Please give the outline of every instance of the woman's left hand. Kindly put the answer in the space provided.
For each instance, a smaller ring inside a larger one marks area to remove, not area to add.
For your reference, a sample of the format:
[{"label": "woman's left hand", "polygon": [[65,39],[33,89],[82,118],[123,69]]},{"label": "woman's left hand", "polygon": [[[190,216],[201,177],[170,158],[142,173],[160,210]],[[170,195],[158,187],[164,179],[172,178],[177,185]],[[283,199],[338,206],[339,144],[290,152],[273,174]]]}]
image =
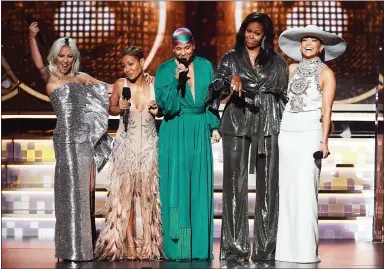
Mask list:
[{"label": "woman's left hand", "polygon": [[155,100],[150,100],[148,103],[148,109],[150,110],[154,110],[158,108],[158,106]]},{"label": "woman's left hand", "polygon": [[153,84],[154,82],[155,77],[152,76],[147,73],[144,73],[144,77],[147,83],[149,84]]},{"label": "woman's left hand", "polygon": [[154,116],[157,116],[159,112],[159,109],[157,104],[155,100],[150,100],[148,103],[148,109],[150,113]]},{"label": "woman's left hand", "polygon": [[326,142],[322,142],[321,141],[319,150],[323,152],[323,159],[327,158],[329,154],[328,143]]},{"label": "woman's left hand", "polygon": [[215,129],[212,133],[212,144],[218,143],[220,141],[221,137],[220,133],[216,130]]}]

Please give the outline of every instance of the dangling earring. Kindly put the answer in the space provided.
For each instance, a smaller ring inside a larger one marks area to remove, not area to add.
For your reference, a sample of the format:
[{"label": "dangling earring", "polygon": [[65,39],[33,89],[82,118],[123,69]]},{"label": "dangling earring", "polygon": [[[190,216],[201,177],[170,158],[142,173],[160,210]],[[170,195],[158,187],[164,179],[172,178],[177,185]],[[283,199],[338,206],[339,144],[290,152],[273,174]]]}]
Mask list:
[{"label": "dangling earring", "polygon": [[264,51],[265,49],[265,42],[266,36],[264,36],[261,43],[261,47]]}]

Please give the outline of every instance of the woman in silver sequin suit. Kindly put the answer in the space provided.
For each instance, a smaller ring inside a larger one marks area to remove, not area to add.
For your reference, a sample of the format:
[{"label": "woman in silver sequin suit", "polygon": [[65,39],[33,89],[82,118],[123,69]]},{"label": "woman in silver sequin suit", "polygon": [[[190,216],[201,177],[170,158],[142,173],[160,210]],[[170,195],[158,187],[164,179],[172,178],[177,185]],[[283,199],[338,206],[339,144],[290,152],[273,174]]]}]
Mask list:
[{"label": "woman in silver sequin suit", "polygon": [[[138,47],[132,46],[122,52],[121,62],[126,78],[119,79],[115,82],[110,102],[110,115],[121,115],[119,126],[114,143],[109,174],[110,184],[108,190],[107,200],[103,210],[106,220],[97,242],[95,256],[99,259],[119,260],[124,259],[159,259],[163,256],[162,245],[162,228],[159,192],[158,161],[157,145],[158,139],[155,123],[155,116],[158,112],[153,84],[147,82],[143,74],[144,54]],[[132,93],[130,101],[121,99],[124,87],[129,87]],[[127,121],[126,127],[124,123],[124,114]]]},{"label": "woman in silver sequin suit", "polygon": [[33,22],[29,28],[30,47],[33,60],[46,82],[46,91],[49,97],[57,117],[56,127],[53,134],[53,138],[56,162],[54,183],[55,213],[56,220],[55,229],[55,256],[64,260],[79,261],[88,261],[94,259],[94,246],[96,239],[95,220],[94,216],[95,204],[94,190],[95,182],[95,169],[100,171],[106,162],[111,151],[112,138],[106,133],[108,126],[108,86],[84,73],[78,72],[79,66],[79,53],[75,41],[70,38],[61,38],[55,41],[47,58],[49,66],[45,67],[37,45],[36,36],[39,30],[37,23]]},{"label": "woman in silver sequin suit", "polygon": [[[249,233],[248,210],[248,174],[249,153],[251,145],[250,174],[256,169],[256,200],[254,220],[254,235],[252,259],[259,260],[269,260],[274,259],[278,214],[278,147],[277,140],[282,112],[286,101],[286,91],[288,80],[288,69],[283,57],[275,51],[273,46],[274,34],[272,21],[266,14],[254,12],[248,15],[244,20],[236,36],[235,48],[229,51],[222,57],[214,80],[211,86],[213,98],[217,100],[230,96],[224,109],[219,130],[223,136],[224,177],[223,182],[223,209],[221,235],[220,260],[248,260],[251,254]],[[218,101],[213,107],[218,108]]]},{"label": "woman in silver sequin suit", "polygon": [[[328,144],[328,139],[331,123],[331,113],[336,87],[336,81],[334,73],[323,61],[331,60],[341,55],[346,47],[345,41],[337,35],[323,31],[318,26],[310,25],[304,28],[295,28],[284,31],[279,38],[279,44],[282,50],[290,57],[299,62],[289,66],[290,76],[288,91],[288,101],[282,119],[279,138],[279,212],[278,229],[276,251],[276,260],[289,262],[304,263],[314,263],[319,262],[318,249],[319,236],[318,229],[318,209],[317,198],[321,165],[321,158],[325,158],[329,155]],[[320,150],[320,157],[314,158],[313,153]]]}]

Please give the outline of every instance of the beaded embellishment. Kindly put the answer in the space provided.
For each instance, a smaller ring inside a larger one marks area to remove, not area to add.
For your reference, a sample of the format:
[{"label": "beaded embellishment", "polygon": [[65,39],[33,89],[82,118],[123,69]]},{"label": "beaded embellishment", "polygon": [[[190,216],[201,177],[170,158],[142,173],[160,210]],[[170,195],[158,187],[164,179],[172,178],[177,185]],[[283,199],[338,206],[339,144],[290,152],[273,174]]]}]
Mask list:
[{"label": "beaded embellishment", "polygon": [[[314,61],[310,61],[302,60],[298,65],[293,75],[293,80],[289,88],[288,93],[291,93],[292,95],[289,102],[290,102],[291,110],[293,112],[302,112],[304,108],[307,104],[306,103],[305,98],[307,94],[307,90],[311,82],[311,79],[314,78],[317,89],[321,94],[321,90],[319,84],[319,73],[322,68],[325,65],[319,58]],[[295,77],[296,73],[298,75]]]}]

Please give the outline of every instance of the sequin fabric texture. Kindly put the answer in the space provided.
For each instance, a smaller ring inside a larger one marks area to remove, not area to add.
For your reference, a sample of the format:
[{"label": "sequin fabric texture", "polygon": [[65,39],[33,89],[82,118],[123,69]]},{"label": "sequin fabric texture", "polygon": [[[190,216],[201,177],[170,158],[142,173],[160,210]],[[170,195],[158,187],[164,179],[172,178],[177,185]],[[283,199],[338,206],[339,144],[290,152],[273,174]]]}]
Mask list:
[{"label": "sequin fabric texture", "polygon": [[[232,50],[226,53],[221,60],[214,80],[211,84],[211,97],[214,101],[212,107],[218,109],[219,101],[230,94],[230,83],[233,75],[237,75],[241,78],[242,87],[248,94],[248,100],[243,101],[232,94],[226,104],[220,124],[220,131],[223,136],[223,210],[220,253],[220,260],[236,260],[243,259],[248,260],[251,255],[248,215],[248,162],[249,164],[249,172],[253,174],[256,167],[256,202],[254,220],[254,238],[252,254],[252,259],[269,260],[274,258],[277,230],[278,210],[278,153],[277,136],[279,132],[280,122],[286,101],[286,93],[288,82],[288,68],[283,57],[277,52],[266,65],[253,68],[246,50],[238,51]],[[250,103],[258,109],[253,109],[245,103]],[[248,156],[251,150],[250,161]]]},{"label": "sequin fabric texture", "polygon": [[111,150],[112,138],[106,133],[108,126],[108,99],[107,86],[103,84],[84,85],[79,83],[71,82],[56,88],[51,94],[50,99],[57,117],[57,121],[53,136],[56,162],[54,185],[55,209],[56,222],[55,229],[55,257],[75,261],[87,261],[93,259],[93,245],[95,239],[92,235],[92,220],[91,207],[90,176],[93,163],[99,172],[107,161]]},{"label": "sequin fabric texture", "polygon": [[220,128],[221,133],[234,136],[252,136],[257,135],[263,138],[264,136],[278,134],[279,130],[280,122],[286,101],[286,93],[288,81],[288,68],[283,57],[277,53],[273,59],[262,68],[253,69],[249,57],[246,52],[241,54],[232,49],[223,56],[218,67],[214,80],[211,85],[212,95],[214,100],[213,109],[218,109],[221,100],[230,95],[230,82],[233,75],[239,75],[242,83],[242,88],[249,92],[252,92],[255,97],[252,101],[255,106],[259,108],[258,112],[251,111],[248,107],[244,107],[240,102],[234,98],[230,98],[226,104],[221,121]]}]

